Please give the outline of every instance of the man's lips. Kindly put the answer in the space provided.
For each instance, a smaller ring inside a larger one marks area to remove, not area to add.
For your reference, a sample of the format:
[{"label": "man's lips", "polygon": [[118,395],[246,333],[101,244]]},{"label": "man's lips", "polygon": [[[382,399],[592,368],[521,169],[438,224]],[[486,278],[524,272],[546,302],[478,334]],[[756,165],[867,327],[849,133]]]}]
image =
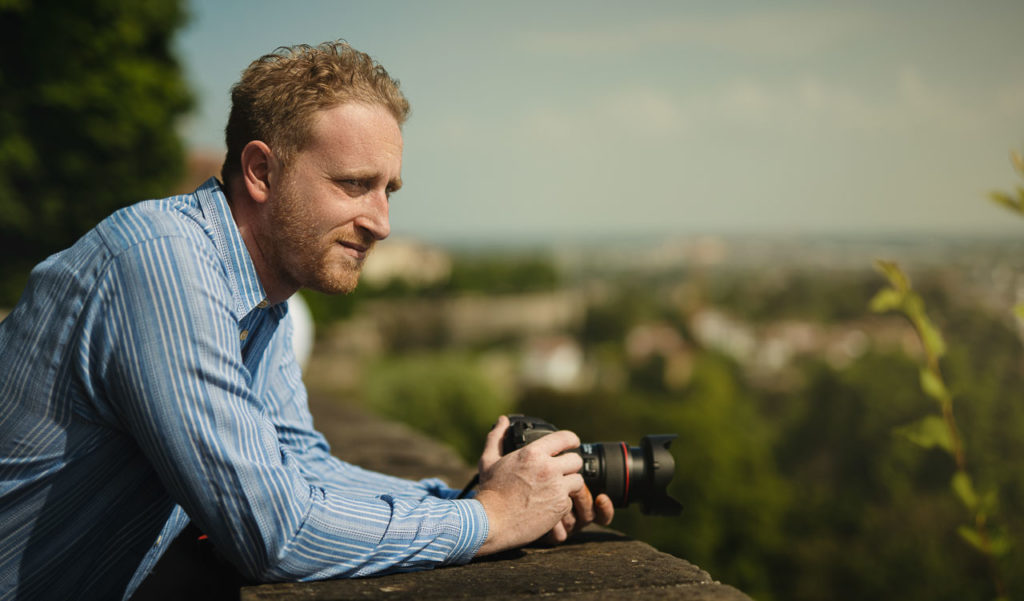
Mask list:
[{"label": "man's lips", "polygon": [[344,248],[346,253],[356,259],[361,261],[364,260],[372,245],[352,241],[340,240],[338,243]]}]

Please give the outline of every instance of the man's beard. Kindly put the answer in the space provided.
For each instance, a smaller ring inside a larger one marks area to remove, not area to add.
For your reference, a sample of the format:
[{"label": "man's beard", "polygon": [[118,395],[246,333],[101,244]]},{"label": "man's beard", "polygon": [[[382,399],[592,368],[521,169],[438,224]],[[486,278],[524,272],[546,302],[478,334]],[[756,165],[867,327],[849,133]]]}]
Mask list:
[{"label": "man's beard", "polygon": [[308,208],[307,201],[298,198],[285,188],[269,208],[270,225],[265,253],[272,262],[294,287],[310,289],[328,294],[349,293],[356,288],[363,261],[354,259],[342,251],[339,243],[343,241],[350,242],[366,247],[368,253],[375,241],[372,236],[354,228],[351,232],[343,233],[335,232],[329,240]]}]

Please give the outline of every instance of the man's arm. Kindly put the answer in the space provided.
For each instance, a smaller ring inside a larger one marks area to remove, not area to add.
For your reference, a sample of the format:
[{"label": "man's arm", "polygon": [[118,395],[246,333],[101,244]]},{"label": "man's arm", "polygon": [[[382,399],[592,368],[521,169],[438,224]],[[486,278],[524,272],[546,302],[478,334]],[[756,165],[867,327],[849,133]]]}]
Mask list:
[{"label": "man's arm", "polygon": [[[341,494],[357,494],[374,495],[385,489],[414,499],[429,495],[454,499],[460,491],[448,487],[438,480],[411,481],[367,470],[345,462],[331,455],[326,440],[314,428],[300,371],[291,353],[291,347],[288,343],[289,328],[283,327],[278,341],[280,358],[273,359],[278,366],[279,381],[272,385],[268,405],[275,410],[270,416],[278,431],[283,448],[301,455],[300,466],[310,481]],[[500,441],[508,425],[508,419],[502,416],[489,436],[480,464],[481,474],[487,474],[487,483],[481,490],[494,489],[503,507],[515,506],[516,498],[529,501],[535,506],[539,501],[533,493],[521,486],[520,478],[528,478],[521,466],[506,465],[495,474],[495,464],[500,457]],[[550,543],[562,542],[575,531],[594,521],[606,525],[611,521],[614,511],[611,500],[605,495],[599,495],[595,501],[585,486],[569,495],[572,511],[568,511],[549,530],[545,540]],[[490,527],[491,539],[479,555],[532,542],[528,533],[507,538],[492,518]],[[523,506],[524,514],[507,520],[509,527],[519,531],[524,523],[533,524],[538,523],[538,516],[531,514],[531,509]],[[493,479],[514,472],[514,476],[507,479],[507,491]],[[542,482],[533,482],[542,492],[551,493]],[[545,532],[542,525],[534,525],[529,531]],[[500,513],[493,505],[487,516]],[[484,493],[483,503],[490,503],[489,493]],[[573,446],[578,446],[578,439],[572,437]],[[524,465],[532,462],[519,460]]]},{"label": "man's arm", "polygon": [[250,577],[260,580],[317,579],[423,568],[469,560],[487,535],[487,516],[477,502],[408,497],[385,489],[372,494],[345,494],[338,488],[313,485],[304,475],[300,457],[282,451],[277,430],[250,387],[251,375],[243,361],[237,321],[229,304],[232,298],[216,256],[197,254],[193,240],[167,236],[140,244],[123,253],[114,262],[106,291],[110,302],[109,335],[117,342],[109,373],[110,400],[122,423],[150,461],[173,498],[210,537],[218,549]]}]

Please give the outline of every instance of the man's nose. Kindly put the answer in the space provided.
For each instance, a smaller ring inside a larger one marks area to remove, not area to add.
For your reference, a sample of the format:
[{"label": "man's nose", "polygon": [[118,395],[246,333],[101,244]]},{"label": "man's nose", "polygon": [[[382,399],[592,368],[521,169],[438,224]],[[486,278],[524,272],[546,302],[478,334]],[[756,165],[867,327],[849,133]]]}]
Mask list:
[{"label": "man's nose", "polygon": [[366,198],[366,204],[360,214],[355,221],[355,225],[371,234],[375,240],[383,240],[390,234],[389,211],[389,201],[385,192],[379,191]]}]

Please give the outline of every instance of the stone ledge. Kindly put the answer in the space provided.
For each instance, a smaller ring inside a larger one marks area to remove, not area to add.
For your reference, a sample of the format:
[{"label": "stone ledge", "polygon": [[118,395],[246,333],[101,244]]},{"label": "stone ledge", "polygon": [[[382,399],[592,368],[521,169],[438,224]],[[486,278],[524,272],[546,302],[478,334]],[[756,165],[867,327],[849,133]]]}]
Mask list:
[{"label": "stone ledge", "polygon": [[[749,597],[735,588],[714,581],[708,573],[694,565],[608,528],[590,527],[565,544],[553,547],[530,547],[483,558],[462,566],[360,579],[258,585],[241,588],[241,601],[265,601],[290,600],[305,601],[426,599],[484,599],[496,601],[512,601],[535,597],[548,597],[571,601],[624,600],[750,601]],[[454,486],[461,486],[474,472],[449,448],[405,426],[375,417],[357,407],[334,402],[313,394],[309,402],[318,429],[325,433],[335,455],[367,468],[408,478],[441,477]]]},{"label": "stone ledge", "polygon": [[749,597],[732,587],[714,582],[708,573],[689,563],[607,529],[591,528],[581,533],[567,544],[554,547],[534,547],[505,553],[475,561],[463,566],[361,579],[264,585],[242,588],[241,601],[267,601],[290,600],[313,601],[376,600],[383,601],[413,598],[426,600],[477,599],[512,601],[541,596],[574,601],[621,600],[750,601]]}]

